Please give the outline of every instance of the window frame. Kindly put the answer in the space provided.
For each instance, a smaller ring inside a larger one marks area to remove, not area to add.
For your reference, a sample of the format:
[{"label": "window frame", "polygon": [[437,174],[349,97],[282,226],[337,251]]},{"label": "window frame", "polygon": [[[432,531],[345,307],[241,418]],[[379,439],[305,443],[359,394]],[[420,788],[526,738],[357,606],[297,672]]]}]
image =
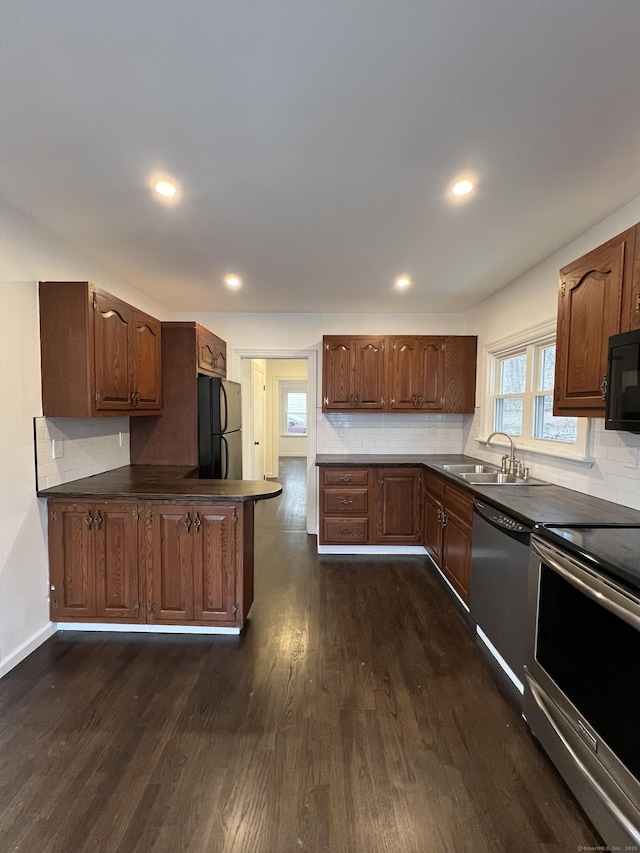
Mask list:
[{"label": "window frame", "polygon": [[279,392],[279,426],[280,436],[289,439],[308,439],[309,427],[307,422],[305,432],[293,434],[287,431],[288,412],[287,409],[287,397],[288,393],[304,393],[306,396],[305,414],[308,419],[308,389],[306,380],[278,380]]},{"label": "window frame", "polygon": [[[553,389],[545,391],[539,390],[542,366],[539,352],[550,345],[556,345],[556,321],[550,321],[483,346],[484,383],[479,434],[475,439],[482,444],[495,428],[495,401],[500,398],[523,397],[522,436],[513,436],[517,449],[549,456],[553,456],[580,461],[591,461],[588,453],[589,435],[589,418],[577,418],[577,433],[575,442],[566,442],[550,439],[536,438],[533,434],[535,427],[535,399],[539,396],[553,395]],[[527,353],[525,389],[523,393],[503,395],[496,393],[500,364],[503,359]]]}]

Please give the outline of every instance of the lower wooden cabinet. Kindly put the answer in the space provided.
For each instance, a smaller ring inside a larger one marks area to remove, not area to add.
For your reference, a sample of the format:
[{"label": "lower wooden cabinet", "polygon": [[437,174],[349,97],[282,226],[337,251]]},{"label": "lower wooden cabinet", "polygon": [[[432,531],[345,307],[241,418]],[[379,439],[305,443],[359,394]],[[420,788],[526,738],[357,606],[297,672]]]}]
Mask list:
[{"label": "lower wooden cabinet", "polygon": [[373,474],[377,479],[376,502],[376,543],[381,544],[420,544],[422,540],[422,491],[423,469],[406,467],[378,468]]},{"label": "lower wooden cabinet", "polygon": [[253,503],[206,503],[158,501],[125,501],[81,502],[51,499],[48,506],[50,581],[50,609],[52,621],[188,624],[242,628],[253,599]]},{"label": "lower wooden cabinet", "polygon": [[442,571],[464,602],[468,604],[471,555],[471,541],[473,506],[473,498],[470,494],[431,472],[425,472],[425,547],[436,564]]}]

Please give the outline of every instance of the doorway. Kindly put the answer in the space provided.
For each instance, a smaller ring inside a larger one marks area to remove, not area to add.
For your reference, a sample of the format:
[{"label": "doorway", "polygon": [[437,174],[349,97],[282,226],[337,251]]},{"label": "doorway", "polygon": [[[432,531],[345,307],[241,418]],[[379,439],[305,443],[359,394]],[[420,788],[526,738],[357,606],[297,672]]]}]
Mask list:
[{"label": "doorway", "polygon": [[307,351],[260,351],[234,350],[235,375],[240,376],[243,389],[243,455],[246,479],[278,479],[280,471],[284,471],[287,460],[305,473],[306,482],[298,493],[306,496],[307,533],[316,533],[316,479],[315,458],[316,436],[316,397],[317,353],[315,349]]}]

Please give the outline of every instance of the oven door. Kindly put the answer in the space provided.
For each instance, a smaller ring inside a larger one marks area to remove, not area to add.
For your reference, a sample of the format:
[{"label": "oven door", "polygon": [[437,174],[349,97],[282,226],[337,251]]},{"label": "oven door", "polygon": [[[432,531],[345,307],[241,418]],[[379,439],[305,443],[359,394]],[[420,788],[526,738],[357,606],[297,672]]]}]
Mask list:
[{"label": "oven door", "polygon": [[608,845],[640,844],[640,600],[572,555],[533,535],[529,568],[528,642],[523,713],[531,729]]}]

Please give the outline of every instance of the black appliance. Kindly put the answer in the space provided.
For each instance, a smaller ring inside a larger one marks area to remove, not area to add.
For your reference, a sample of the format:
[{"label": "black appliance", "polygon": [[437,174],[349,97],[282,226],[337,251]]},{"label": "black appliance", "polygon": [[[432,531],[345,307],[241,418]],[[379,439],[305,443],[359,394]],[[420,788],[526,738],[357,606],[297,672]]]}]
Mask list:
[{"label": "black appliance", "polygon": [[479,637],[518,691],[523,693],[525,655],[529,549],[531,528],[483,501],[474,500],[469,608]]},{"label": "black appliance", "polygon": [[603,394],[606,400],[605,429],[627,431],[640,434],[640,329],[609,337],[608,362],[608,373],[603,384]]},{"label": "black appliance", "polygon": [[199,375],[198,380],[198,431],[199,453],[199,477],[210,479],[242,479],[241,385],[224,379]]},{"label": "black appliance", "polygon": [[610,849],[636,849],[640,842],[640,631],[640,527],[573,525],[565,527],[547,525],[536,529],[531,538],[531,557],[529,566],[528,641],[523,714],[531,730],[550,757]]}]

